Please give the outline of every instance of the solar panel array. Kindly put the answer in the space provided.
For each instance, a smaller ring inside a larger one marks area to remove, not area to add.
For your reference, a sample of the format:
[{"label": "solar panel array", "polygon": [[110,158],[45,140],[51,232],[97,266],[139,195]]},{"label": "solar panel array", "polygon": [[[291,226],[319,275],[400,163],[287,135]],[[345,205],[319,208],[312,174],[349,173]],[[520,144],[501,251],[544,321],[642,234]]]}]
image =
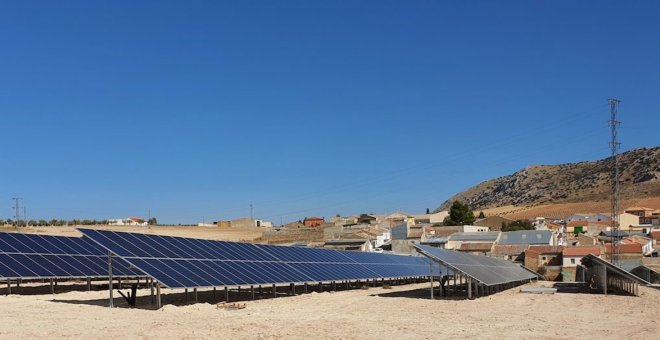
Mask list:
[{"label": "solar panel array", "polygon": [[[107,251],[85,237],[73,237],[51,236],[34,234],[0,233],[0,278],[5,279],[56,278],[75,278],[108,277],[108,260]],[[117,276],[132,277],[145,275],[137,270],[129,268],[129,264],[125,261],[120,259],[113,259],[113,274]]]},{"label": "solar panel array", "polygon": [[[184,288],[283,283],[311,282],[425,276],[429,275],[431,262],[423,257],[354,252],[300,247],[291,247],[196,239],[177,237],[84,229],[79,229],[83,234],[146,273],[168,288]],[[439,275],[439,267],[434,265],[435,275]]]},{"label": "solar panel array", "polygon": [[508,261],[491,257],[469,254],[453,250],[449,250],[433,247],[421,245],[414,245],[420,253],[453,269],[460,271],[486,285],[494,285],[537,278],[535,274],[523,268],[519,265]]}]

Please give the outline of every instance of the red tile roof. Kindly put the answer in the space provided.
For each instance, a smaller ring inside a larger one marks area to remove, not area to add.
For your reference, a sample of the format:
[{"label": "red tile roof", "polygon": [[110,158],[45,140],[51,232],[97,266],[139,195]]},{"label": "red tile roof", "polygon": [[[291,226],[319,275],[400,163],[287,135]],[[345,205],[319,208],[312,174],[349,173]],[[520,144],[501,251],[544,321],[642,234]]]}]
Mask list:
[{"label": "red tile roof", "polygon": [[[619,249],[620,253],[625,254],[637,254],[637,253],[641,254],[642,252],[642,245],[638,243],[632,243],[630,244],[619,244]],[[607,254],[611,254],[612,252],[612,245],[610,244],[606,244],[605,247],[605,253]]]},{"label": "red tile roof", "polygon": [[490,251],[492,247],[493,243],[484,243],[480,242],[478,243],[462,243],[459,249],[457,250],[462,251]]},{"label": "red tile roof", "polygon": [[601,248],[598,246],[582,246],[578,247],[568,247],[564,248],[563,252],[563,256],[585,256],[590,254],[598,256],[600,256],[601,252]]},{"label": "red tile roof", "polygon": [[526,251],[526,253],[546,254],[555,253],[562,253],[563,246],[549,246],[543,245],[541,246],[530,246]]},{"label": "red tile roof", "polygon": [[650,235],[652,239],[660,239],[660,230],[654,230],[650,232]]}]

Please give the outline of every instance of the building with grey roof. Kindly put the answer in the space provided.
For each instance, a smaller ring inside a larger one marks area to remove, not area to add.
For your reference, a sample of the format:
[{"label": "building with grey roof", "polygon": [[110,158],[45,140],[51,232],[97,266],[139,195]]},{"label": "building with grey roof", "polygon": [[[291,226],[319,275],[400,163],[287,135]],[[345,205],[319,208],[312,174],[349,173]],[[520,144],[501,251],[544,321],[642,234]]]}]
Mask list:
[{"label": "building with grey roof", "polygon": [[492,232],[460,232],[454,233],[449,236],[449,241],[474,242],[495,242],[499,236],[500,232],[494,231]]},{"label": "building with grey roof", "polygon": [[530,244],[529,245],[553,245],[553,232],[549,230],[522,230],[516,231],[502,232],[499,238],[498,244],[503,245]]},{"label": "building with grey roof", "polygon": [[501,232],[457,232],[449,235],[448,241],[446,245],[446,249],[459,249],[462,244],[473,243],[494,243],[498,238]]}]

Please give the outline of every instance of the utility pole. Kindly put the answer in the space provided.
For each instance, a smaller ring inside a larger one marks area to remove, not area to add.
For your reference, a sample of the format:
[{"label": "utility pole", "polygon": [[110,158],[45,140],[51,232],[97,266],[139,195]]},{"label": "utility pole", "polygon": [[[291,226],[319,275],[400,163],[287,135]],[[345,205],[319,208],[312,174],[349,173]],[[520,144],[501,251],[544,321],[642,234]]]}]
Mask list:
[{"label": "utility pole", "polygon": [[15,207],[14,205],[15,211],[15,217],[16,221],[15,222],[16,230],[17,232],[19,228],[20,216],[20,197],[14,197],[13,200],[15,200]]},{"label": "utility pole", "polygon": [[616,266],[619,266],[620,252],[620,248],[619,244],[620,240],[619,217],[619,201],[620,197],[619,186],[619,164],[618,153],[620,145],[617,134],[620,123],[617,119],[617,111],[620,100],[612,98],[608,100],[610,107],[610,116],[609,124],[611,131],[611,139],[610,143],[611,151],[611,156],[613,164],[612,177],[613,176],[611,206],[611,226],[612,238],[611,242],[612,246],[611,257],[611,263]]},{"label": "utility pole", "polygon": [[250,218],[251,220],[255,219],[253,217],[253,204],[251,204],[249,205],[250,209]]}]

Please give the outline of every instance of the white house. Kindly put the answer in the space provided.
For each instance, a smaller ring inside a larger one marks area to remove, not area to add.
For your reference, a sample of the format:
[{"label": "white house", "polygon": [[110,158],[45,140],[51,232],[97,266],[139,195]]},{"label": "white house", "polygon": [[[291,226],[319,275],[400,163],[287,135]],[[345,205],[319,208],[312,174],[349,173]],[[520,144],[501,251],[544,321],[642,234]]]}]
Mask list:
[{"label": "white house", "polygon": [[581,264],[580,260],[585,256],[590,255],[594,255],[600,257],[601,253],[601,250],[599,246],[581,246],[577,247],[565,247],[562,252],[563,263],[563,267],[577,267],[577,265]]},{"label": "white house", "polygon": [[108,222],[109,225],[126,226],[146,226],[147,222],[139,218],[131,217],[130,218],[122,219],[109,219]]}]

